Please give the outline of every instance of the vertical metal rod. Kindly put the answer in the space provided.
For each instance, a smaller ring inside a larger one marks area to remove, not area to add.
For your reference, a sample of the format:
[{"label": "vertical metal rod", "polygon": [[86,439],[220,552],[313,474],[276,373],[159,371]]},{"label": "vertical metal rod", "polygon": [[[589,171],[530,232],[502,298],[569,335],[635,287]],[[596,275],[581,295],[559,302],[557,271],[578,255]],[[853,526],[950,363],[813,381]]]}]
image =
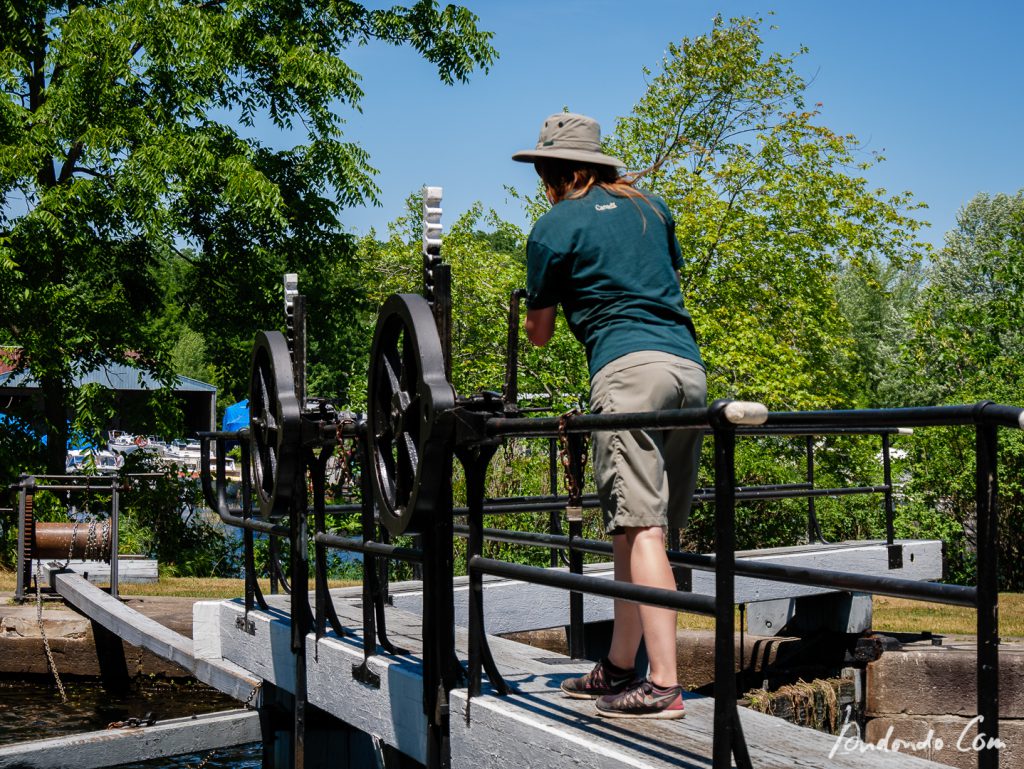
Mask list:
[{"label": "vertical metal rod", "polygon": [[[380,600],[380,592],[378,559],[376,555],[368,552],[363,554],[363,639],[364,665],[370,656],[376,655],[376,636],[377,630],[375,620],[376,601]],[[364,434],[359,442],[362,471],[360,475],[361,510],[361,528],[364,541],[376,541],[376,523],[374,515],[374,505],[370,477],[370,458],[368,444]]]},{"label": "vertical metal rod", "polygon": [[521,289],[516,289],[511,292],[509,307],[506,364],[503,392],[503,399],[506,411],[511,410],[516,411],[518,404],[518,369],[519,347],[520,311],[520,299],[526,293]]},{"label": "vertical metal rod", "polygon": [[715,465],[715,488],[716,622],[715,653],[713,769],[729,769],[731,765],[731,746],[735,727],[732,709],[736,699],[734,661],[734,609],[733,605],[735,536],[734,463],[735,432],[727,427],[716,427],[714,431]]},{"label": "vertical metal rod", "polygon": [[[569,652],[573,659],[585,659],[584,597],[582,593],[570,590]],[[567,444],[571,474],[577,481],[577,498],[573,499],[570,492],[569,505],[578,507],[581,503],[583,482],[583,447],[584,436],[580,434],[570,434],[567,438]],[[568,521],[569,545],[569,571],[574,574],[583,574],[583,552],[573,547],[575,540],[582,539],[583,531],[582,516],[576,518],[570,517]]]},{"label": "vertical metal rod", "polygon": [[428,724],[427,769],[447,769],[450,765],[448,694],[455,685],[461,672],[455,649],[454,618],[453,508],[451,482],[452,464],[450,457],[441,470],[442,488],[435,508],[426,518],[429,522],[423,534],[423,629],[424,649],[423,684],[424,710]]},{"label": "vertical metal rod", "polygon": [[[328,590],[326,545],[317,542],[314,546],[314,631],[317,641],[325,635],[327,622],[327,603],[330,599]],[[319,461],[314,456],[309,463],[311,471],[311,480],[313,492],[314,528],[315,533],[326,532],[325,493],[326,478],[325,473],[326,461],[329,451],[324,449],[324,454]]]},{"label": "vertical metal rod", "polygon": [[24,600],[25,591],[31,578],[31,563],[26,561],[26,545],[31,541],[32,532],[28,531],[27,499],[28,495],[28,487],[32,483],[32,479],[23,476],[20,483],[18,508],[19,514],[17,551],[17,571],[18,577],[15,593],[15,600],[19,602]]},{"label": "vertical metal rod", "polygon": [[894,527],[894,509],[892,487],[890,450],[890,437],[888,433],[882,433],[882,443],[883,465],[883,482],[885,487],[884,496],[884,506],[886,521],[886,533],[887,545],[893,545],[895,536]]},{"label": "vertical metal rod", "polygon": [[295,344],[292,352],[294,381],[297,399],[300,405],[304,405],[306,397],[307,370],[306,301],[305,295],[299,294],[293,298],[293,319],[295,335]]},{"label": "vertical metal rod", "polygon": [[[483,603],[483,574],[477,571],[469,570],[469,672],[469,687],[468,694],[470,698],[479,696],[481,692],[484,636]],[[475,556],[482,555],[484,542],[483,525],[483,508],[486,466],[469,458],[463,462],[465,472],[467,493],[469,535],[467,545],[467,563]]]},{"label": "vertical metal rod", "polygon": [[977,682],[978,714],[981,718],[978,729],[980,735],[984,734],[986,747],[978,752],[978,769],[997,769],[999,762],[999,751],[993,742],[998,738],[999,688],[998,567],[998,551],[997,454],[998,450],[997,429],[994,425],[980,424],[976,429],[976,474],[978,614],[977,621],[978,665]]},{"label": "vertical metal rod", "polygon": [[739,769],[749,769],[751,765],[741,728],[736,698],[734,592],[735,580],[735,428],[723,418],[724,402],[714,403],[711,416],[715,448],[715,559],[716,609],[714,709],[713,769],[731,769],[733,755]]},{"label": "vertical metal rod", "polygon": [[293,769],[304,769],[305,757],[305,732],[307,703],[306,656],[305,641],[310,628],[308,593],[308,557],[307,546],[308,538],[305,488],[305,467],[296,481],[296,491],[291,512],[290,552],[291,614],[291,643],[295,666],[294,675]]},{"label": "vertical metal rod", "polygon": [[[548,456],[549,494],[555,497],[558,493],[558,473],[557,450],[557,439],[552,437],[548,439]],[[549,514],[549,534],[556,535],[561,534],[560,513],[552,510]],[[550,566],[556,568],[559,564],[559,559],[561,551],[553,548],[550,552]]]},{"label": "vertical metal rod", "polygon": [[[243,528],[243,554],[245,574],[245,608],[246,616],[254,608],[258,582],[255,564],[254,541],[254,533],[251,529]],[[250,460],[249,442],[243,440],[240,444],[241,452],[241,497],[242,517],[247,520],[252,517],[251,501]],[[224,450],[224,444],[218,439],[217,450],[219,456]]]},{"label": "vertical metal rod", "polygon": [[110,536],[110,595],[114,598],[119,598],[119,561],[118,557],[119,545],[119,506],[120,498],[118,485],[116,480],[112,480]]},{"label": "vertical metal rod", "polygon": [[444,361],[445,375],[447,379],[451,381],[452,371],[452,303],[451,266],[444,263],[438,263],[434,268],[434,296],[433,311],[438,330]]},{"label": "vertical metal rod", "polygon": [[[576,591],[570,591],[570,600],[569,651],[572,659],[585,659],[585,639],[583,594]],[[569,571],[574,574],[583,574],[583,553],[572,546],[572,541],[582,538],[582,521],[571,520],[568,524],[570,542],[569,559]]]},{"label": "vertical metal rod", "polygon": [[[820,539],[816,515],[815,498],[811,496],[807,498],[808,520],[807,528],[808,534],[808,542],[812,543]],[[814,488],[814,436],[808,435],[806,438],[806,481],[810,488]]]}]

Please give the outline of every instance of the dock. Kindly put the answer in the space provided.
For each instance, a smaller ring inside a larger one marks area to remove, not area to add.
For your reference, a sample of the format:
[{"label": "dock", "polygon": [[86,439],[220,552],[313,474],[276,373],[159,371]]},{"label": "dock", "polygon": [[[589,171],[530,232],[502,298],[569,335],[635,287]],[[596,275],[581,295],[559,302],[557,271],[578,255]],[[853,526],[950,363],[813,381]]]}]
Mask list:
[{"label": "dock", "polygon": [[[679,721],[607,720],[597,716],[592,702],[564,698],[558,687],[563,679],[587,672],[593,664],[493,636],[488,639],[496,661],[513,693],[500,697],[486,687],[483,696],[469,699],[464,688],[453,689],[449,703],[451,766],[456,769],[507,769],[511,767],[634,767],[647,769],[711,767],[714,699],[693,694],[686,695],[687,716]],[[422,702],[422,632],[420,615],[390,607],[386,611],[389,638],[404,650],[402,654],[378,654],[367,660],[371,671],[381,676],[379,689],[353,678],[353,669],[363,664],[362,601],[359,588],[332,590],[332,599],[348,635],[306,636],[308,702],[350,726],[370,734],[421,764],[426,762],[427,728]],[[216,613],[208,612],[196,634],[218,634],[223,658],[290,692],[295,673],[290,645],[291,632],[286,599],[270,596],[270,610],[245,612],[241,601],[219,602]],[[800,727],[755,711],[740,709],[754,768],[775,769],[804,766],[865,767],[865,755],[845,749],[835,736]],[[943,765],[895,752],[878,752],[869,758],[874,769],[934,768]],[[456,642],[460,662],[467,663],[468,633],[457,629]]]}]

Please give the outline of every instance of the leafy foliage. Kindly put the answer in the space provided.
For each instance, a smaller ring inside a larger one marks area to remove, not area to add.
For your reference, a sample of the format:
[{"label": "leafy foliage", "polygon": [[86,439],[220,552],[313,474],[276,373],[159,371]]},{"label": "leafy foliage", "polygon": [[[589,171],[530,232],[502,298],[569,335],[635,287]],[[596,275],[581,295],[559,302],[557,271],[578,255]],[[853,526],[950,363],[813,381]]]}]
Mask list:
[{"label": "leafy foliage", "polygon": [[[359,108],[359,76],[341,58],[348,46],[374,41],[411,46],[436,67],[443,82],[464,81],[476,67],[488,68],[494,57],[489,33],[476,29],[476,17],[464,8],[420,0],[411,6],[372,11],[356,3],[310,0],[299,4],[274,0],[214,1],[200,4],[178,0],[115,0],[86,4],[16,0],[0,16],[0,192],[0,285],[6,300],[0,308],[3,341],[21,345],[45,398],[50,470],[62,469],[69,390],[74,374],[108,361],[128,362],[155,374],[166,389],[173,379],[169,354],[176,340],[162,323],[156,274],[162,257],[189,247],[196,269],[183,283],[206,288],[215,276],[224,301],[212,309],[265,310],[270,273],[279,277],[283,259],[296,268],[315,264],[337,243],[339,207],[374,199],[373,169],[364,150],[344,138],[339,107]],[[252,337],[266,311],[228,319],[223,338],[213,329],[206,340],[218,382],[235,395],[240,377],[224,361],[237,358],[239,336]],[[239,133],[263,117],[280,130],[304,129],[306,144],[274,152]],[[185,317],[193,329],[206,328],[207,306],[192,306]],[[323,239],[312,253],[304,250],[317,237]]]},{"label": "leafy foliage", "polygon": [[909,193],[893,195],[871,189],[862,174],[883,158],[861,158],[855,136],[836,133],[819,122],[821,104],[810,107],[805,102],[806,84],[794,67],[804,49],[788,56],[764,51],[760,19],[716,17],[711,32],[670,45],[660,67],[630,115],[619,120],[606,146],[632,169],[648,169],[643,184],[666,199],[676,215],[678,237],[684,253],[683,288],[705,351],[711,395],[757,399],[776,409],[815,408],[855,403],[858,393],[845,372],[856,352],[834,288],[840,266],[858,269],[872,258],[896,265],[915,262],[927,247],[913,238],[920,224],[907,213],[917,206]]}]

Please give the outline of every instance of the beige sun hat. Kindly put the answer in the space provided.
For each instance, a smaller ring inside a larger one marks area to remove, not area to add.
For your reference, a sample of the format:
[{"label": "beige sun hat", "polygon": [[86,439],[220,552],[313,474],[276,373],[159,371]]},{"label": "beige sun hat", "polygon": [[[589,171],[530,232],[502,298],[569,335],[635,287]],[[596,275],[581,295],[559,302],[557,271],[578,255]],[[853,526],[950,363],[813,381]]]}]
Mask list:
[{"label": "beige sun hat", "polygon": [[600,128],[596,120],[584,115],[572,113],[556,113],[547,118],[543,123],[538,141],[535,149],[516,152],[511,159],[522,162],[532,162],[548,158],[562,159],[594,164],[621,167],[626,166],[620,159],[601,153]]}]

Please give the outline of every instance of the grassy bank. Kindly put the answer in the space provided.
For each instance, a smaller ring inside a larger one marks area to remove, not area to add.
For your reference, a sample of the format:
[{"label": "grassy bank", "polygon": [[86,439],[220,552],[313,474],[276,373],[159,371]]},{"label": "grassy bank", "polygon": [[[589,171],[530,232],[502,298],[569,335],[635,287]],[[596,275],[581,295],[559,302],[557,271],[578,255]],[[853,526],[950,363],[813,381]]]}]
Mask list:
[{"label": "grassy bank", "polygon": [[[876,596],[873,600],[873,630],[880,632],[902,632],[911,633],[928,631],[937,635],[972,636],[976,634],[976,611],[970,608]],[[1024,638],[1024,593],[1001,593],[999,599],[999,618],[1000,634],[1003,639]],[[679,627],[690,629],[714,629],[714,618],[680,614]],[[740,615],[737,610],[737,624]]]},{"label": "grassy bank", "polygon": [[[970,608],[875,596],[873,629],[882,632],[930,632],[941,635],[974,635],[976,631],[976,612]],[[244,581],[240,579],[210,578],[165,578],[154,584],[125,584],[120,586],[121,594],[127,596],[155,595],[211,599],[241,597],[244,593]],[[1024,638],[1024,593],[1001,593],[1000,598],[1000,634],[1004,639]],[[689,629],[714,629],[714,619],[696,615],[680,614],[679,627]],[[11,593],[15,588],[14,572],[0,570],[0,592]],[[343,587],[359,584],[353,581],[330,581],[330,587]],[[261,588],[269,594],[269,580],[260,580]]]}]

